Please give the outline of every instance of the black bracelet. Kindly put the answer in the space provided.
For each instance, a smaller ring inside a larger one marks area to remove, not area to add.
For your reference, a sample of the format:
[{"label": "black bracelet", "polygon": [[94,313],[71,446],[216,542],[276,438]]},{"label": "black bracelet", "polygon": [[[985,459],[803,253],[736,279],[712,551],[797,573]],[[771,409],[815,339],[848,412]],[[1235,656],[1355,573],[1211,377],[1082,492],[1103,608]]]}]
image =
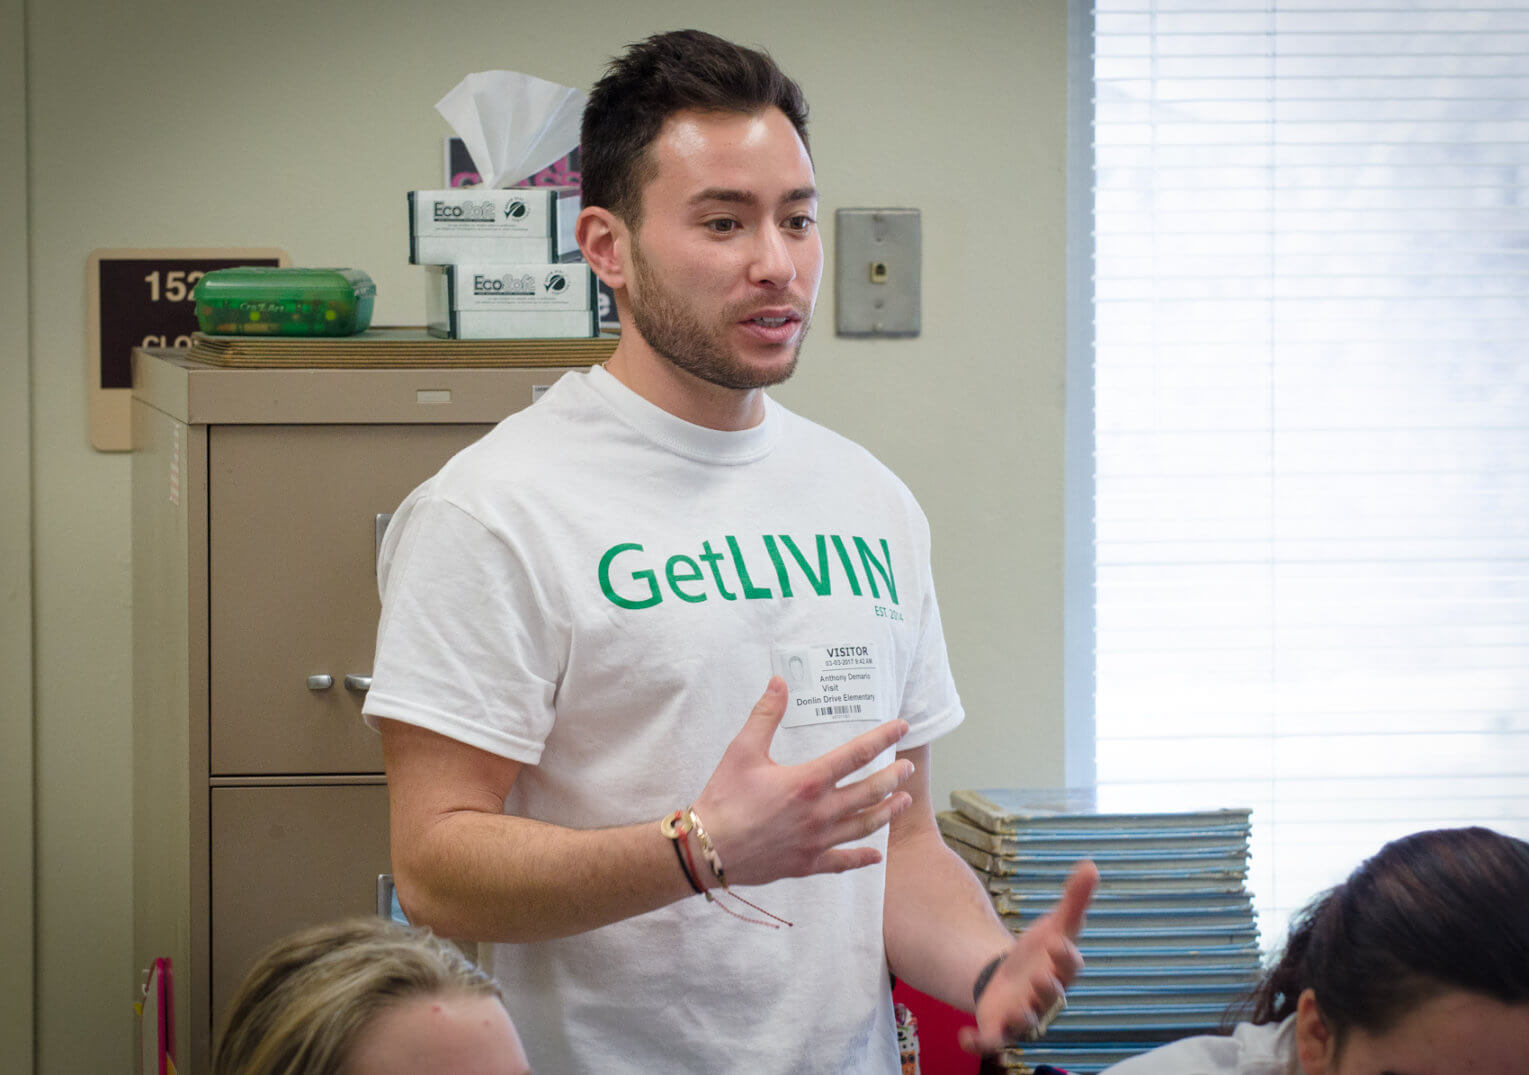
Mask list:
[{"label": "black bracelet", "polygon": [[973,1002],[974,1006],[979,1003],[981,997],[1001,963],[1007,958],[1008,952],[1006,951],[991,959],[982,969],[976,977],[973,988]]},{"label": "black bracelet", "polygon": [[696,894],[703,894],[703,889],[699,886],[686,861],[678,839],[670,839],[681,868],[688,882]]}]

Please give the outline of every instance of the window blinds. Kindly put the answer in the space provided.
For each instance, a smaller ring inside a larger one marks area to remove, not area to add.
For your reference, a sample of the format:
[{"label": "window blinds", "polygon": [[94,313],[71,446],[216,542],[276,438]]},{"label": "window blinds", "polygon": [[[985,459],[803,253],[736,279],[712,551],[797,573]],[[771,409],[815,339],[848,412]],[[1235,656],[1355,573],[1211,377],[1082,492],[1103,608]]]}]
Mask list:
[{"label": "window blinds", "polygon": [[1478,823],[1529,838],[1529,6],[1520,1],[1102,0],[1094,9],[1096,761],[1102,803],[1114,808],[1246,805],[1255,809],[1252,882],[1267,945],[1282,939],[1288,914],[1390,838],[1420,828]]}]

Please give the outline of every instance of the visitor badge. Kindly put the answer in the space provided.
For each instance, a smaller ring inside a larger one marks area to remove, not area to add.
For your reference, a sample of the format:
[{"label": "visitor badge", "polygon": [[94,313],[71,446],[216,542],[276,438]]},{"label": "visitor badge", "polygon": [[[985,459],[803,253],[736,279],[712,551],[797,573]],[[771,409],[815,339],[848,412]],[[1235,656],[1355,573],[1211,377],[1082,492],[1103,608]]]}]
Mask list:
[{"label": "visitor badge", "polygon": [[787,707],[781,726],[788,727],[859,721],[880,722],[884,717],[881,677],[874,642],[778,646],[772,650],[772,670],[784,679],[788,690]]}]

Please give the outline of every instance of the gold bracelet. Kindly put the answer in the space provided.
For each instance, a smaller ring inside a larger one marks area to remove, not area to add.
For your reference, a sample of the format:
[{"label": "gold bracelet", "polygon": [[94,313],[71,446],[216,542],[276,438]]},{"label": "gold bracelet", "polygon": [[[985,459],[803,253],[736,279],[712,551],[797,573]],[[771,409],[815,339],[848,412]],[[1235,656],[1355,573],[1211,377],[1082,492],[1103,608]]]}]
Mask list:
[{"label": "gold bracelet", "polygon": [[671,814],[665,816],[660,823],[661,832],[667,839],[678,840],[688,831],[683,811],[676,810]]},{"label": "gold bracelet", "polygon": [[699,818],[692,808],[685,811],[690,830],[695,833],[701,846],[703,855],[714,873],[722,892],[774,920],[770,922],[743,915],[724,904],[719,895],[715,897],[708,888],[705,893],[707,898],[728,913],[747,922],[778,929],[777,922],[791,928],[793,923],[763,908],[728,888],[720,857],[710,836],[704,828]]},{"label": "gold bracelet", "polygon": [[720,886],[726,889],[727,885],[722,864],[713,842],[703,826],[699,818],[692,808],[687,811],[687,815],[691,830],[696,833],[704,857],[711,868]]}]

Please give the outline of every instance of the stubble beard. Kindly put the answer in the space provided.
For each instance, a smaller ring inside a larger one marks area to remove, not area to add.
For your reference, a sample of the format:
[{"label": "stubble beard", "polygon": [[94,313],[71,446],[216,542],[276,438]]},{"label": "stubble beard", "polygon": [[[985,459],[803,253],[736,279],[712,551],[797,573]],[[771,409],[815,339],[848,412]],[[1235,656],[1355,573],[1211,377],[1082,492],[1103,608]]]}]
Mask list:
[{"label": "stubble beard", "polygon": [[[727,328],[710,328],[672,291],[663,285],[635,243],[632,250],[634,283],[638,286],[627,291],[634,327],[653,350],[680,369],[701,380],[727,389],[750,390],[781,384],[793,375],[810,322],[810,316],[800,309],[801,321],[789,362],[783,366],[753,367],[731,350],[723,338]],[[750,312],[747,307],[724,310],[722,325],[735,324]]]}]

